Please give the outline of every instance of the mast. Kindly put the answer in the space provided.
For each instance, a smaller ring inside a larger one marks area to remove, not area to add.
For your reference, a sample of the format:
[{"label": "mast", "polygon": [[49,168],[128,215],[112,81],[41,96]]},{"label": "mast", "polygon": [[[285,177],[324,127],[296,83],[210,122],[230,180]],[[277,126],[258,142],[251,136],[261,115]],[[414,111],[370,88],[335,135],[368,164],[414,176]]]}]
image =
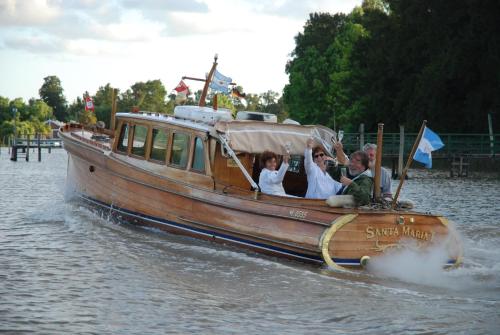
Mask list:
[{"label": "mast", "polygon": [[215,53],[214,60],[214,61],[211,69],[205,81],[205,84],[200,98],[199,105],[200,107],[204,107],[206,102],[205,101],[209,86],[216,68],[217,64],[218,55],[216,54]]}]

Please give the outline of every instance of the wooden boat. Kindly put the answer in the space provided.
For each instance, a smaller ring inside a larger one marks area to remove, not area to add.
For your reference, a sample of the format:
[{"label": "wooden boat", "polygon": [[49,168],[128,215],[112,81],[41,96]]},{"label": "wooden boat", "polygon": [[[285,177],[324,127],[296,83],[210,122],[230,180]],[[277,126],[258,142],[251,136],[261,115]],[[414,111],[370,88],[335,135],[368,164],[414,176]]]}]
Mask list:
[{"label": "wooden boat", "polygon": [[308,137],[313,136],[319,141],[329,130],[325,127],[242,120],[233,120],[230,114],[205,107],[192,106],[179,108],[173,116],[160,115],[146,112],[116,114],[117,128],[108,141],[77,124],[68,124],[59,130],[69,157],[67,178],[79,197],[88,204],[104,209],[120,220],[135,224],[153,227],[169,232],[237,246],[268,254],[335,267],[362,267],[368,259],[410,246],[423,251],[434,246],[442,246],[449,256],[445,265],[452,266],[460,263],[462,253],[459,239],[445,217],[411,211],[369,208],[332,208],[322,200],[263,195],[254,181],[259,177],[259,154],[266,150],[281,152],[284,144],[290,148],[292,160],[283,184],[289,194],[303,196],[308,185],[303,166],[303,153]]}]

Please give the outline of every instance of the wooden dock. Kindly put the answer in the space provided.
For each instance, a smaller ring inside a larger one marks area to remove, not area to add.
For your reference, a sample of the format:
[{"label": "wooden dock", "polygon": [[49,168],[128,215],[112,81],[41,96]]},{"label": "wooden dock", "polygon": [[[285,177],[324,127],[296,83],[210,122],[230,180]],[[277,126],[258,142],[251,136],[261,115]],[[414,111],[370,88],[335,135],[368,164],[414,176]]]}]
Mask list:
[{"label": "wooden dock", "polygon": [[10,147],[9,148],[10,158],[12,161],[16,161],[20,158],[25,158],[26,161],[29,161],[30,157],[30,149],[37,150],[38,154],[38,161],[41,162],[42,153],[42,149],[46,149],[50,155],[52,149],[62,148],[62,143],[61,139],[56,138],[50,139],[42,139],[38,138],[34,139],[28,138],[19,138],[13,139]]}]

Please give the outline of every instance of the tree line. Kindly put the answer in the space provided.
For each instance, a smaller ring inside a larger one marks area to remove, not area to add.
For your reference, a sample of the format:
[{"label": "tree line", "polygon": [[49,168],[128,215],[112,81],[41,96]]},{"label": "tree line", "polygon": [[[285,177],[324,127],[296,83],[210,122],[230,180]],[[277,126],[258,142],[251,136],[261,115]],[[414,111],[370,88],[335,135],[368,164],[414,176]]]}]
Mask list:
[{"label": "tree line", "polygon": [[[259,94],[246,94],[244,101],[219,94],[218,105],[235,111],[244,110],[274,113],[281,121],[289,116],[303,124],[319,124],[348,131],[357,131],[359,124],[364,122],[366,131],[375,131],[377,123],[384,122],[386,131],[397,131],[401,123],[410,131],[417,131],[422,121],[426,118],[430,127],[439,132],[487,132],[487,114],[492,113],[494,124],[498,124],[500,105],[500,27],[498,21],[500,2],[493,0],[418,1],[406,0],[364,0],[361,6],[354,8],[349,14],[311,13],[302,31],[295,38],[295,47],[285,68],[290,80],[283,90],[283,95],[270,90]],[[61,82],[57,76],[47,76],[39,91],[40,99],[32,98],[26,103],[20,98],[12,100],[0,96],[0,140],[12,134],[15,128],[22,134],[48,133],[49,129],[43,122],[49,118],[65,121],[73,120],[93,123],[97,120],[103,121],[109,127],[113,89],[109,83],[101,87],[93,94],[85,92],[70,104],[66,100]],[[130,111],[135,108],[156,113],[171,114],[176,104],[176,98],[159,79],[136,83],[117,95],[118,111]],[[95,114],[85,112],[84,95],[92,96],[95,107]],[[201,90],[187,97],[186,104],[197,104],[201,95]],[[213,94],[207,96],[207,105],[212,106]]]},{"label": "tree line", "polygon": [[[60,79],[56,76],[44,77],[44,81],[39,90],[40,99],[32,98],[26,103],[22,98],[10,99],[0,96],[0,141],[14,134],[14,130],[19,135],[51,134],[50,127],[44,122],[49,119],[56,119],[60,121],[77,121],[88,124],[102,121],[109,127],[111,115],[113,88],[109,83],[99,87],[95,93],[83,92],[81,97],[77,97],[72,103],[68,104]],[[118,91],[116,99],[118,112],[129,112],[136,108],[143,111],[165,114],[172,114],[176,103],[176,95],[167,91],[160,79],[143,82],[137,82],[128,89],[122,92]],[[234,112],[243,110],[269,112],[277,115],[279,119],[284,119],[287,115],[284,111],[282,100],[278,93],[270,90],[263,93],[257,94],[247,93],[243,100],[224,95],[218,95],[218,106],[228,108]],[[192,105],[197,104],[201,95],[200,89],[187,97],[182,103]],[[94,112],[86,111],[84,97],[88,95],[92,98],[95,108]],[[212,106],[215,94],[209,93],[207,97],[207,105]],[[243,87],[237,86],[238,91],[243,92]]]},{"label": "tree line", "polygon": [[286,67],[290,83],[284,87],[284,103],[291,117],[303,123],[313,123],[355,131],[361,122],[368,131],[375,131],[378,122],[383,122],[387,131],[397,131],[399,125],[403,124],[411,131],[417,131],[423,119],[427,119],[430,127],[441,132],[487,132],[487,114],[491,113],[498,121],[500,104],[500,26],[498,19],[500,12],[500,2],[492,0],[477,1],[472,0],[439,1],[429,0],[365,0],[360,7],[355,8],[348,14],[312,13],[304,26],[304,30],[295,37],[296,46]]}]

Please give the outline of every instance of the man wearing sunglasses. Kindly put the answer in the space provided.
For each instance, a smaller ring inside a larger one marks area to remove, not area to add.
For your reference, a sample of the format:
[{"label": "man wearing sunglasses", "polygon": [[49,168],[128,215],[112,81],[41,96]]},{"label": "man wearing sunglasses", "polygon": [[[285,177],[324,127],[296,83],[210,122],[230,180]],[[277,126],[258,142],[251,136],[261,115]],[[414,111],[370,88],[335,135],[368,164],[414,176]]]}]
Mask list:
[{"label": "man wearing sunglasses", "polygon": [[326,162],[333,159],[326,155],[325,151],[322,146],[314,146],[314,141],[311,137],[307,142],[307,146],[304,155],[304,165],[307,176],[308,186],[305,198],[318,199],[327,199],[329,196],[334,195],[341,190],[342,184],[336,181],[326,172],[327,166]]}]

